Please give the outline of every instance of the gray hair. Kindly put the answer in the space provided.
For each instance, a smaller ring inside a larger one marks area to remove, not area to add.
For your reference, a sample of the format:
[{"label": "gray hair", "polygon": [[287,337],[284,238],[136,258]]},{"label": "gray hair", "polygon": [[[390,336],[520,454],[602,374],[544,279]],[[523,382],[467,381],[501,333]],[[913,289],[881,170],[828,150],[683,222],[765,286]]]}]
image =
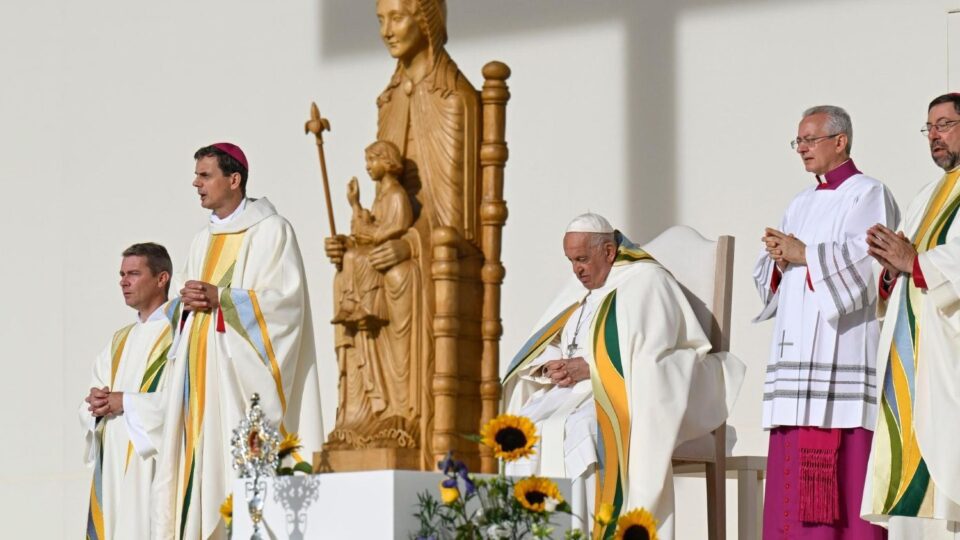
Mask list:
[{"label": "gray hair", "polygon": [[831,134],[837,134],[841,133],[845,135],[847,139],[847,144],[844,151],[849,155],[852,148],[852,122],[848,113],[841,107],[829,105],[821,105],[808,108],[803,113],[802,118],[806,118],[818,114],[824,114],[828,117],[826,125]]}]

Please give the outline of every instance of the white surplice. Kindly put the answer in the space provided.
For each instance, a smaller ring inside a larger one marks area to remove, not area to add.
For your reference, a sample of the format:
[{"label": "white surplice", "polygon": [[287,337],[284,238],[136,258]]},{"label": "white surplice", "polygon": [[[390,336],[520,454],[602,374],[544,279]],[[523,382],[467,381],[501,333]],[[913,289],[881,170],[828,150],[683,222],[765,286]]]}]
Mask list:
[{"label": "white surplice", "polygon": [[[156,379],[157,383],[153,392],[140,392],[151,353],[157,358],[171,342],[170,325],[161,306],[143,322],[138,321],[130,327],[121,329],[95,360],[90,386],[98,388],[109,387],[112,392],[123,392],[123,413],[98,419],[88,410],[89,404],[84,401],[79,406],[79,416],[85,438],[84,463],[93,468],[102,451],[100,497],[103,531],[103,537],[97,540],[139,538],[148,538],[150,528],[150,492],[155,470],[156,447],[159,443],[162,430],[165,376],[170,372],[165,368]],[[113,374],[113,340],[123,344],[117,351],[119,361]]]},{"label": "white surplice", "polygon": [[867,254],[866,230],[878,222],[894,228],[899,220],[899,210],[889,190],[880,182],[859,172],[847,178],[834,189],[807,188],[792,200],[780,224],[780,231],[795,236],[806,245],[806,266],[790,264],[783,273],[776,291],[772,291],[775,263],[762,248],[752,275],[764,306],[754,323],[776,317],[766,374],[763,403],[763,428],[768,429],[779,426],[813,426],[825,428],[874,428],[877,412],[876,344],[880,335],[875,313],[877,279],[872,258]]},{"label": "white surplice", "polygon": [[[169,392],[178,399],[169,399],[166,414],[167,423],[156,478],[153,539],[185,538],[192,539],[223,538],[225,532],[218,508],[232,489],[235,473],[231,466],[229,441],[233,430],[245,415],[252,394],[258,393],[265,419],[287,432],[297,432],[302,440],[304,456],[309,456],[322,445],[322,429],[313,327],[302,259],[293,228],[265,198],[249,199],[234,218],[212,223],[195,237],[181,281],[202,279],[209,248],[219,235],[243,235],[227,285],[219,286],[220,308],[212,312],[208,327],[195,323],[202,318],[193,312],[187,316],[175,341]],[[205,343],[205,367],[192,374],[190,368],[191,343]],[[187,431],[183,417],[198,412],[188,410],[189,403],[202,403],[198,437]],[[188,398],[197,394],[202,380],[203,399],[191,402]],[[193,448],[192,454],[186,455],[185,446]]]}]

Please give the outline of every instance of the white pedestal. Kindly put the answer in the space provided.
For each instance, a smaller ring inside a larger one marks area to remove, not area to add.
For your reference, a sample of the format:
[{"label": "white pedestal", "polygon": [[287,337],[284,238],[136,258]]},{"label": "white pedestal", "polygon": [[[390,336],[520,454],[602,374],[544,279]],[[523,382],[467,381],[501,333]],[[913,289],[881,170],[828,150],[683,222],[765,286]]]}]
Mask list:
[{"label": "white pedestal", "polygon": [[[390,470],[378,471],[287,476],[267,479],[261,531],[263,538],[286,540],[330,538],[366,540],[399,539],[405,540],[418,529],[419,521],[413,516],[417,508],[418,494],[426,491],[439,498],[438,486],[444,477],[441,473]],[[233,540],[248,540],[252,533],[252,524],[248,514],[245,480],[239,478],[234,484],[233,525]],[[561,538],[571,522],[570,515],[557,513],[552,520],[555,526],[555,538]],[[557,479],[557,484],[565,499],[570,499],[571,482],[567,479]]]}]

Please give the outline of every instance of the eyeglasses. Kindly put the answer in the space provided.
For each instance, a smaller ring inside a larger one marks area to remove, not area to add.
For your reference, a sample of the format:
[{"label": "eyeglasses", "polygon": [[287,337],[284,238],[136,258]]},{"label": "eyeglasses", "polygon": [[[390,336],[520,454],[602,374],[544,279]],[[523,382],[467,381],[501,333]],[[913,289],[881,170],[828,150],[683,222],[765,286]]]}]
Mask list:
[{"label": "eyeglasses", "polygon": [[948,120],[942,120],[934,124],[926,124],[925,127],[920,130],[921,134],[925,137],[929,136],[929,134],[935,130],[941,134],[947,133],[960,122],[960,120],[946,121]]},{"label": "eyeglasses", "polygon": [[839,132],[834,134],[819,137],[807,138],[797,138],[790,141],[790,145],[792,149],[796,150],[801,144],[805,145],[809,148],[810,147],[816,146],[817,143],[822,140],[835,137],[841,134]]}]

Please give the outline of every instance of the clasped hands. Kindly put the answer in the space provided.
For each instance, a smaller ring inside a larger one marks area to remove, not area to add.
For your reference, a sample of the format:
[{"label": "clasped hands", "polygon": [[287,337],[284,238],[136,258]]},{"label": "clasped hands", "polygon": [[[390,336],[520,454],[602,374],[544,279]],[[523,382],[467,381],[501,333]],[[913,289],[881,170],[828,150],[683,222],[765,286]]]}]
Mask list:
[{"label": "clasped hands", "polygon": [[211,284],[205,282],[194,280],[186,282],[180,292],[181,297],[184,309],[192,311],[211,311],[219,307],[219,292],[217,287]]},{"label": "clasped hands", "polygon": [[581,381],[590,378],[589,366],[582,356],[574,358],[554,360],[544,363],[542,368],[544,376],[549,377],[553,383],[561,387],[570,387]]},{"label": "clasped hands", "polygon": [[765,228],[765,233],[762,239],[765,245],[766,250],[770,258],[775,261],[779,269],[783,271],[788,264],[793,264],[806,265],[806,257],[805,255],[806,245],[792,234],[787,234],[772,228]]},{"label": "clasped hands", "polygon": [[[890,274],[897,275],[902,272],[911,273],[917,253],[911,242],[902,231],[896,232],[879,223],[867,229],[866,240],[868,247],[868,254],[875,258]],[[806,245],[791,234],[786,234],[773,228],[766,228],[762,239],[769,255],[782,271],[790,263],[806,265],[805,252]]]},{"label": "clasped hands", "polygon": [[90,392],[84,401],[89,404],[88,409],[94,417],[101,417],[119,414],[123,412],[122,392],[111,392],[109,388],[105,386],[102,388],[91,388]]},{"label": "clasped hands", "polygon": [[902,231],[896,232],[878,223],[868,229],[866,237],[868,248],[868,253],[880,263],[888,273],[895,277],[901,273],[911,273],[917,253],[913,245]]}]

